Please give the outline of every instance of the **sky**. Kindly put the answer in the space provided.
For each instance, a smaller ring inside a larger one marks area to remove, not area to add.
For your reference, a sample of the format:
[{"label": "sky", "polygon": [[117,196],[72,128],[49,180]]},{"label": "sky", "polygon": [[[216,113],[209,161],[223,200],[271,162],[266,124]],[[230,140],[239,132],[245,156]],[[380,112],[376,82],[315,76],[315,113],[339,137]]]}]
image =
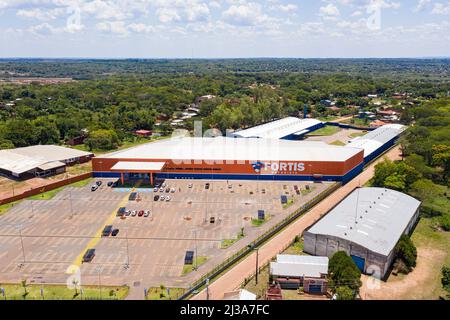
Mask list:
[{"label": "sky", "polygon": [[91,58],[229,58],[274,57],[317,58],[336,57],[450,57],[450,0],[211,0],[4,0],[0,0],[0,57]]}]

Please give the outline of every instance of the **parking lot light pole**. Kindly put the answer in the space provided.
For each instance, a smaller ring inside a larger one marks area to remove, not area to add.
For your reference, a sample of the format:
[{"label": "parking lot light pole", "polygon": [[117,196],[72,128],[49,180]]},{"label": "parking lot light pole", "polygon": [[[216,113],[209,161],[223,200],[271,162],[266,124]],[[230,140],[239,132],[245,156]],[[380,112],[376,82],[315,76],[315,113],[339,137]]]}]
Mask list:
[{"label": "parking lot light pole", "polygon": [[255,275],[256,285],[258,284],[258,280],[259,266],[258,267],[259,263],[259,248],[254,249],[256,250],[256,271]]},{"label": "parking lot light pole", "polygon": [[198,252],[197,247],[197,230],[194,230],[194,234],[195,250],[195,261],[194,270],[197,271],[198,269],[198,260],[197,262],[198,257],[197,252]]},{"label": "parking lot light pole", "polygon": [[102,300],[102,294],[101,279],[101,273],[102,269],[101,266],[98,266],[97,269],[98,275],[99,291],[100,296],[100,300]]},{"label": "parking lot light pole", "polygon": [[23,260],[23,264],[25,264],[25,252],[23,240],[22,234],[21,230],[22,226],[19,226],[19,233],[21,244],[22,254]]}]

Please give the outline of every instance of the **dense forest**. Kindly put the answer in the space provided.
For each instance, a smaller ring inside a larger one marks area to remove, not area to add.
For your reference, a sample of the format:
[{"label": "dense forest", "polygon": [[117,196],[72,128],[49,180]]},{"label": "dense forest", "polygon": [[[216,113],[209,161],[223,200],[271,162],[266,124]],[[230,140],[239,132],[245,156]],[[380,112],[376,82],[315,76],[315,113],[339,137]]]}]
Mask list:
[{"label": "dense forest", "polygon": [[[357,105],[368,109],[373,108],[367,98],[368,94],[376,94],[388,100],[395,93],[407,93],[408,100],[401,105],[394,101],[395,107],[404,108],[447,96],[450,91],[450,60],[429,60],[325,59],[313,60],[291,59],[252,59],[246,60],[37,60],[0,60],[0,148],[21,147],[36,144],[50,144],[61,143],[81,135],[88,135],[87,145],[92,149],[113,149],[132,136],[133,131],[140,129],[156,130],[165,135],[170,133],[173,128],[170,124],[171,120],[179,118],[200,96],[211,95],[215,97],[194,105],[200,109],[197,116],[184,122],[183,128],[192,129],[194,120],[202,119],[205,128],[218,128],[222,131],[250,126],[288,115],[299,116],[306,104],[311,115],[315,117],[330,115],[327,109],[320,103],[325,99],[335,100],[340,115],[356,112],[346,106]],[[68,77],[79,80],[57,83],[43,83],[36,80],[28,84],[16,84],[14,79]],[[412,121],[409,110],[404,122]]]}]

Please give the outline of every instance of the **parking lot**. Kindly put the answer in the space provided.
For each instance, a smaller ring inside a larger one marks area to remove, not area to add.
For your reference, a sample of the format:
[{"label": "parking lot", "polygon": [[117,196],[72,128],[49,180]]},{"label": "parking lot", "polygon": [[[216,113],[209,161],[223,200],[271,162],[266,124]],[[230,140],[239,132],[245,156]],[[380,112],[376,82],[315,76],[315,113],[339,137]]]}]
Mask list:
[{"label": "parking lot", "polygon": [[[66,272],[70,266],[80,266],[82,284],[105,284],[116,285],[141,283],[147,286],[158,286],[187,287],[195,280],[273,226],[302,205],[330,186],[326,183],[262,181],[225,181],[169,180],[165,181],[168,188],[173,188],[175,192],[156,192],[152,189],[109,188],[106,184],[108,180],[104,180],[102,186],[93,193],[90,185],[79,188],[67,187],[50,200],[24,201],[16,205],[0,218],[0,282],[17,282],[25,277],[32,282],[65,283],[68,276]],[[206,258],[206,262],[196,271],[182,275],[186,250],[197,251],[197,256]],[[128,216],[123,219],[116,216],[117,210],[123,206],[128,210],[150,210],[150,216]],[[222,248],[222,240],[236,239],[243,227],[245,237],[226,249]],[[85,250],[96,248],[95,257],[90,263],[80,263]],[[101,237],[101,233],[105,225],[111,225],[120,232],[115,236]],[[268,220],[259,227],[252,220],[257,218],[257,210],[265,210]],[[283,208],[280,199],[281,194],[294,202],[287,208]],[[156,194],[172,197],[170,201],[153,201]],[[139,193],[136,201],[128,201],[131,191]],[[209,190],[204,187],[206,183],[210,184]],[[306,191],[306,184],[311,189]],[[300,192],[295,192],[294,185]]]}]

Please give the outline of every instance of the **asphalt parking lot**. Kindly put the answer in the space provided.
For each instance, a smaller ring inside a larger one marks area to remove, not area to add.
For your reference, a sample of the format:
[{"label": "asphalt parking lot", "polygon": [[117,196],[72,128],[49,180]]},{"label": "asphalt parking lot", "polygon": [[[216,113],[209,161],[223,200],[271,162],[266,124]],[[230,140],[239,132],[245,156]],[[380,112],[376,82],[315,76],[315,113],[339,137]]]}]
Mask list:
[{"label": "asphalt parking lot", "polygon": [[[305,182],[253,181],[214,181],[188,180],[166,180],[167,187],[175,189],[175,193],[157,192],[147,189],[136,189],[139,195],[137,201],[127,201],[131,189],[113,189],[106,186],[107,179],[97,191],[92,192],[89,185],[79,188],[67,187],[50,200],[24,201],[16,205],[0,218],[0,282],[17,282],[26,277],[31,282],[65,283],[68,276],[66,272],[70,266],[79,266],[83,284],[107,284],[114,285],[142,283],[146,286],[157,286],[188,287],[190,283],[231,255],[305,203],[330,186],[326,183],[313,184]],[[198,270],[182,276],[185,252],[197,249],[198,257],[207,257],[206,261]],[[150,217],[129,216],[124,219],[116,217],[117,208],[124,206],[129,210],[151,210]],[[257,218],[257,210],[264,210],[271,218],[259,227],[253,225],[252,218]],[[102,227],[110,223],[119,230],[118,236],[101,237]],[[96,248],[96,254],[91,263],[80,263],[80,258],[88,248]],[[240,232],[244,228],[245,237],[226,249],[221,248],[222,240],[235,239]],[[283,209],[280,200],[282,193],[295,201],[289,208]],[[171,197],[171,201],[154,201],[155,194]],[[299,196],[294,189],[295,184],[302,191]],[[311,186],[312,192],[304,192],[307,184]],[[210,187],[207,191],[204,185],[210,182]],[[216,222],[209,223],[213,216]]]}]

